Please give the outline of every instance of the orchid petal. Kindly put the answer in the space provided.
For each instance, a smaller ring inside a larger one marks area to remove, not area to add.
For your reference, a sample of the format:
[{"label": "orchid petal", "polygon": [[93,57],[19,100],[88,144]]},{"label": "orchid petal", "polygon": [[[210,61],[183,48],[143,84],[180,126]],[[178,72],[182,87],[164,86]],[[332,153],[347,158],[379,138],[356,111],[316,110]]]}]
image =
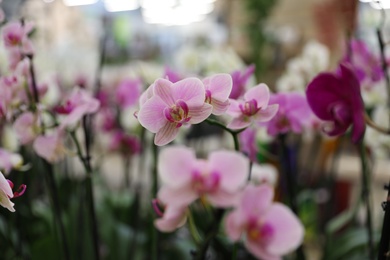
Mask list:
[{"label": "orchid petal", "polygon": [[244,97],[245,101],[256,100],[258,108],[260,108],[264,109],[267,107],[270,97],[269,89],[267,85],[263,83],[260,84],[250,89],[245,93]]},{"label": "orchid petal", "polygon": [[179,131],[179,128],[176,123],[172,123],[168,121],[166,121],[165,125],[159,130],[155,136],[154,141],[155,145],[160,146],[166,145],[167,144],[174,140],[177,135]]},{"label": "orchid petal", "polygon": [[205,98],[205,91],[203,83],[199,79],[195,78],[187,78],[173,84],[172,87],[172,91],[174,99],[175,100],[181,100],[185,101],[187,105],[191,108],[193,107],[197,107],[201,106],[204,102]]},{"label": "orchid petal", "polygon": [[202,122],[209,117],[212,111],[213,107],[212,105],[205,103],[201,106],[197,107],[193,107],[189,109],[189,116],[190,118],[189,123],[192,124],[197,124]]},{"label": "orchid petal", "polygon": [[156,133],[166,124],[167,120],[165,117],[163,112],[166,107],[166,103],[158,96],[153,96],[144,103],[141,107],[138,113],[138,119],[141,125],[153,133]]}]

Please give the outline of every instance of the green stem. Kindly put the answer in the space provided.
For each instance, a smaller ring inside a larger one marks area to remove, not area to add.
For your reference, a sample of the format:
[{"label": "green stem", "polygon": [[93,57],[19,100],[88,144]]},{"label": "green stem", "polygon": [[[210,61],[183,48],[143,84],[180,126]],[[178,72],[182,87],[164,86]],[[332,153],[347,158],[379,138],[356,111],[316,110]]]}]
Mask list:
[{"label": "green stem", "polygon": [[190,210],[188,210],[187,214],[189,222],[189,227],[190,233],[196,245],[199,246],[201,243],[201,237],[196,227],[196,226],[193,215],[192,214]]},{"label": "green stem", "polygon": [[[299,215],[298,205],[296,201],[297,193],[296,191],[297,183],[295,176],[295,173],[292,166],[288,148],[286,141],[287,136],[284,134],[279,134],[280,150],[280,156],[281,156],[280,160],[281,168],[282,172],[286,179],[287,183],[287,188],[288,196],[290,200],[290,206],[293,212],[297,215]],[[304,260],[306,259],[302,244],[297,250],[297,259]]]},{"label": "green stem", "polygon": [[[218,209],[215,213],[214,221],[207,231],[207,235],[203,242],[199,247],[196,257],[197,260],[201,260],[206,259],[206,255],[208,248],[210,244],[217,234],[225,212],[225,209]],[[228,128],[217,120],[207,118],[206,121],[210,124],[218,126],[225,130],[231,134],[234,142],[235,151],[239,152],[240,151],[240,147],[238,138],[238,134],[245,130],[245,128],[243,129],[237,130],[235,131]]]},{"label": "green stem", "polygon": [[[152,186],[152,198],[154,198],[157,196],[158,184],[157,166],[158,162],[158,147],[152,143],[153,147],[153,167],[152,172],[153,176],[152,177],[153,181]],[[152,242],[152,260],[157,260],[158,258],[158,239],[158,233],[157,229],[152,226],[152,238],[151,236]]]},{"label": "green stem", "polygon": [[[64,227],[62,219],[62,214],[57,191],[57,187],[53,175],[54,175],[53,166],[42,158],[42,162],[46,170],[44,173],[45,178],[48,188],[51,200],[52,208],[54,217],[57,224],[57,228],[59,229],[60,239],[61,240],[64,253],[64,259],[70,259],[70,255]],[[33,111],[35,112],[39,103],[39,95],[37,86],[35,73],[33,61],[33,55],[26,55],[30,62],[29,70],[30,74],[33,93],[33,101],[31,105]],[[42,134],[44,135],[45,127],[43,121],[41,123],[42,130]],[[22,26],[24,26],[24,22],[22,19]],[[27,91],[29,96],[30,91]]]},{"label": "green stem", "polygon": [[91,225],[93,240],[93,244],[95,259],[100,259],[99,246],[99,237],[97,225],[97,220],[94,202],[94,199],[92,183],[92,168],[90,163],[90,159],[88,149],[87,149],[87,155],[85,156],[83,155],[80,144],[74,131],[73,130],[70,134],[75,144],[77,150],[77,154],[85,169],[87,176],[85,180],[86,189],[88,206],[89,211],[91,220]]},{"label": "green stem", "polygon": [[369,171],[367,163],[366,153],[364,144],[362,139],[358,144],[359,153],[361,161],[362,173],[362,200],[365,202],[366,206],[366,213],[367,215],[366,226],[369,242],[368,240],[369,253],[369,257],[373,260],[375,257],[374,245],[373,232],[370,197],[370,180]]}]

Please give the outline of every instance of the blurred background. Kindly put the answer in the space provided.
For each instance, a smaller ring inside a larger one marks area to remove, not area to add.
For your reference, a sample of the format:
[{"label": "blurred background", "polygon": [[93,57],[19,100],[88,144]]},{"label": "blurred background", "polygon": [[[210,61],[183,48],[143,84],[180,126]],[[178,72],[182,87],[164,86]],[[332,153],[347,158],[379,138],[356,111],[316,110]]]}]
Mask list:
[{"label": "blurred background", "polygon": [[[35,63],[38,79],[52,84],[59,81],[70,87],[77,85],[92,89],[97,83],[103,91],[109,92],[125,78],[142,79],[144,89],[170,69],[183,76],[206,76],[216,73],[231,73],[255,64],[255,72],[249,80],[248,87],[264,81],[273,91],[303,91],[307,83],[319,72],[334,70],[347,51],[350,38],[358,38],[365,42],[375,56],[379,57],[379,47],[376,30],[382,27],[386,43],[390,38],[388,24],[390,1],[377,2],[349,0],[120,0],[3,0],[0,4],[9,20],[25,19],[34,23],[36,27],[32,37],[35,49]],[[329,139],[322,136],[320,142],[313,133],[305,133],[300,137],[294,137],[292,144],[300,144],[296,155],[299,166],[298,179],[302,187],[300,195],[303,212],[301,217],[307,229],[307,250],[311,259],[360,259],[356,258],[341,258],[355,253],[366,240],[356,243],[335,256],[323,252],[338,243],[324,245],[328,220],[351,207],[358,198],[360,190],[360,164],[356,152],[346,138]],[[122,157],[103,146],[109,146],[109,137],[102,134],[97,139],[95,162],[102,176],[97,182],[98,194],[103,201],[98,211],[119,228],[113,230],[106,226],[102,228],[103,240],[115,237],[103,250],[108,259],[126,259],[126,253],[113,253],[115,248],[125,248],[127,241],[132,241],[136,226],[143,221],[133,217],[135,212],[149,201],[145,187],[150,187],[150,180],[143,173],[147,171],[150,158],[145,159],[144,166],[140,166],[136,154],[127,174],[131,175],[131,187],[135,194],[110,193],[124,188]],[[373,177],[372,181],[374,224],[379,229],[383,217],[381,203],[387,195],[382,186],[388,179],[390,140],[367,133],[367,140]],[[12,258],[10,252],[7,259],[22,259],[27,255],[38,260],[51,244],[50,240],[43,240],[36,244],[27,243],[21,245],[21,255]],[[364,90],[363,97],[369,109],[373,110],[378,102],[384,102],[383,86],[374,91],[368,87]],[[213,139],[199,145],[205,151],[231,145],[227,139]],[[74,170],[68,170],[73,179],[79,179],[83,168],[74,159]],[[121,119],[124,128],[130,131],[135,123],[131,115]],[[262,134],[259,142],[272,152],[272,140]],[[148,237],[147,231],[136,239],[138,244],[147,247]],[[35,215],[49,217],[40,205],[36,206]],[[58,102],[62,97],[54,91],[48,98]],[[138,250],[137,259],[147,259],[146,251]],[[192,246],[178,242],[181,252]],[[5,71],[6,65],[1,58],[0,71]],[[358,216],[362,223],[365,218],[363,209]],[[162,246],[183,257],[167,244]],[[60,180],[66,192],[68,183],[64,180]],[[261,160],[277,167],[264,156]],[[126,111],[127,115],[134,114],[135,108]],[[40,235],[46,227],[38,226]],[[136,211],[128,211],[130,206],[135,207]],[[55,256],[55,252],[48,252],[49,256]],[[272,174],[278,175],[276,168]],[[13,224],[20,223],[15,218]],[[113,210],[113,214],[104,213]]]}]

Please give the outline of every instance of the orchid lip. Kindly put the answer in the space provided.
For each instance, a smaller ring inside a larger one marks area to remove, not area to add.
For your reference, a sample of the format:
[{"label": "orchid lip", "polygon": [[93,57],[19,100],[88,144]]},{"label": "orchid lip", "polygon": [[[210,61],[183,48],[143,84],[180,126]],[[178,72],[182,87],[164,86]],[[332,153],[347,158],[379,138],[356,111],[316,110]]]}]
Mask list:
[{"label": "orchid lip", "polygon": [[159,217],[163,217],[163,213],[159,206],[159,200],[157,199],[153,199],[152,202],[152,206],[154,211],[157,215]]},{"label": "orchid lip", "polygon": [[177,123],[176,127],[180,127],[183,124],[188,122],[192,118],[190,117],[189,116],[189,109],[187,104],[182,100],[178,100],[174,105],[170,107],[166,107],[163,112],[166,119],[171,122],[173,123]]},{"label": "orchid lip", "polygon": [[240,104],[239,107],[242,113],[247,116],[252,116],[256,114],[256,113],[262,108],[258,107],[257,101],[255,99],[251,99],[253,100],[247,101],[243,104]]}]

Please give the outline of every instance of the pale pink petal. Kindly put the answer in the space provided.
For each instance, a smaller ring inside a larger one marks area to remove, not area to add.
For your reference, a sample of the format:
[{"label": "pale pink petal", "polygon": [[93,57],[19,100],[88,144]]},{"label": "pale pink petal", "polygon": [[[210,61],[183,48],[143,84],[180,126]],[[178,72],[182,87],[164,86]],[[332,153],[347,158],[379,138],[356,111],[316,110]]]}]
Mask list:
[{"label": "pale pink petal", "polygon": [[175,207],[183,207],[187,206],[197,199],[199,197],[197,193],[192,189],[190,185],[188,185],[177,189],[169,188],[171,187],[163,186],[158,192],[158,197],[163,203],[171,205]]},{"label": "pale pink petal", "polygon": [[183,146],[172,146],[164,149],[160,152],[158,162],[158,172],[163,184],[173,188],[178,188],[185,185],[191,181],[192,176],[192,172],[194,168],[194,163],[196,163],[196,156],[193,150],[190,149]]},{"label": "pale pink petal", "polygon": [[11,188],[8,182],[2,173],[0,171],[0,191],[3,191],[7,196],[11,198],[13,197],[13,193]]},{"label": "pale pink petal", "polygon": [[217,151],[210,154],[209,159],[209,166],[211,171],[219,174],[220,178],[220,188],[228,192],[234,192],[241,188],[245,184],[248,177],[249,171],[249,162],[247,158],[239,152],[225,151]]},{"label": "pale pink petal", "polygon": [[96,99],[92,99],[88,101],[89,102],[78,106],[68,115],[62,120],[61,124],[61,128],[67,127],[69,126],[73,126],[82,119],[85,115],[89,114],[94,113],[98,110],[100,106],[100,102]]},{"label": "pale pink petal", "polygon": [[233,118],[233,119],[227,126],[228,128],[233,129],[241,129],[247,127],[252,124],[251,118],[250,118],[243,116],[239,116],[241,117]]},{"label": "pale pink petal", "polygon": [[301,223],[295,214],[287,207],[279,203],[275,203],[266,213],[262,220],[273,228],[273,234],[272,238],[270,242],[267,246],[267,251],[272,254],[283,255],[288,253],[292,251],[298,247],[302,243],[304,235],[304,229]]},{"label": "pale pink petal", "polygon": [[230,104],[227,111],[226,110],[227,114],[228,114],[234,117],[240,117],[238,116],[242,115],[242,111],[241,111],[240,106],[241,102],[238,101],[233,99],[229,99]]},{"label": "pale pink petal", "polygon": [[225,190],[218,190],[218,191],[211,193],[207,193],[207,198],[211,205],[212,205],[219,208],[226,208],[235,206],[239,202],[240,196],[241,195],[236,192],[232,192],[232,193],[224,191]]},{"label": "pale pink petal", "polygon": [[245,241],[245,246],[247,247],[248,251],[252,253],[252,254],[260,259],[265,260],[280,260],[282,259],[280,255],[273,255],[268,253],[265,249],[262,244],[257,244],[256,241],[254,241],[249,239]]},{"label": "pale pink petal", "polygon": [[172,87],[173,83],[168,80],[164,79],[157,79],[154,84],[154,88],[153,89],[154,95],[159,96],[164,103],[168,106],[171,106],[175,104],[175,101],[173,97],[173,91]]},{"label": "pale pink petal", "polygon": [[34,130],[37,126],[37,119],[35,115],[30,112],[26,112],[22,114],[14,121],[13,128],[21,144],[26,144],[30,143],[34,140],[37,135],[37,134]]},{"label": "pale pink petal", "polygon": [[248,185],[245,189],[242,195],[241,202],[239,208],[243,216],[251,217],[254,213],[256,217],[263,214],[271,205],[274,195],[273,188],[268,185],[264,184],[259,186]]},{"label": "pale pink petal", "polygon": [[187,219],[186,214],[186,207],[180,207],[178,208],[168,205],[165,209],[163,217],[156,220],[155,220],[154,224],[156,228],[162,232],[171,232],[178,228],[179,228],[185,224]]},{"label": "pale pink petal", "polygon": [[175,100],[181,100],[185,101],[188,106],[191,107],[197,107],[201,106],[204,102],[205,98],[205,89],[203,83],[199,79],[195,78],[187,78],[177,82],[172,85],[172,91],[174,99]]},{"label": "pale pink petal", "polygon": [[189,121],[190,124],[197,124],[202,122],[209,117],[212,111],[213,107],[212,105],[205,103],[201,106],[197,107],[191,107],[189,110],[189,117],[191,118]]},{"label": "pale pink petal", "polygon": [[176,123],[172,123],[168,121],[167,120],[165,124],[156,134],[154,140],[155,145],[160,146],[166,145],[167,144],[174,140],[177,135],[179,131],[179,127],[177,127]]},{"label": "pale pink petal", "polygon": [[272,104],[274,105],[270,105],[265,109],[260,109],[260,110],[254,117],[254,121],[260,123],[269,121],[277,114],[279,107],[279,105],[277,104]]},{"label": "pale pink petal", "polygon": [[154,84],[153,84],[149,86],[141,95],[139,99],[139,105],[141,106],[149,99],[154,95],[154,90],[153,92],[154,86]]},{"label": "pale pink petal", "polygon": [[51,135],[42,136],[38,136],[35,140],[33,144],[33,147],[36,153],[41,157],[48,161],[53,163],[58,161],[62,159],[65,155],[65,151],[66,151],[62,141],[62,136],[61,129],[59,129],[59,130]]},{"label": "pale pink petal", "polygon": [[217,115],[221,115],[225,113],[229,107],[230,106],[230,102],[231,101],[227,100],[224,102],[219,101],[214,99],[211,99],[211,105],[213,106],[212,113],[212,114]]},{"label": "pale pink petal", "polygon": [[208,89],[210,90],[213,99],[215,99],[223,102],[227,100],[231,92],[232,88],[232,78],[230,74],[217,74],[210,77]]},{"label": "pale pink petal", "polygon": [[250,89],[245,93],[244,97],[245,101],[249,101],[253,99],[256,100],[257,104],[257,106],[262,108],[266,108],[268,104],[270,96],[269,89],[267,85],[263,83],[260,84]]},{"label": "pale pink petal", "polygon": [[159,96],[153,96],[144,103],[141,107],[138,113],[138,119],[141,125],[153,133],[157,133],[168,121],[165,117],[163,112],[166,106],[166,105]]},{"label": "pale pink petal", "polygon": [[14,204],[9,198],[6,193],[1,190],[0,191],[0,205],[6,208],[10,211],[15,213]]},{"label": "pale pink petal", "polygon": [[235,210],[227,215],[225,222],[225,231],[228,237],[233,241],[238,241],[240,238],[244,229],[244,223],[243,223],[239,213],[237,210]]}]

